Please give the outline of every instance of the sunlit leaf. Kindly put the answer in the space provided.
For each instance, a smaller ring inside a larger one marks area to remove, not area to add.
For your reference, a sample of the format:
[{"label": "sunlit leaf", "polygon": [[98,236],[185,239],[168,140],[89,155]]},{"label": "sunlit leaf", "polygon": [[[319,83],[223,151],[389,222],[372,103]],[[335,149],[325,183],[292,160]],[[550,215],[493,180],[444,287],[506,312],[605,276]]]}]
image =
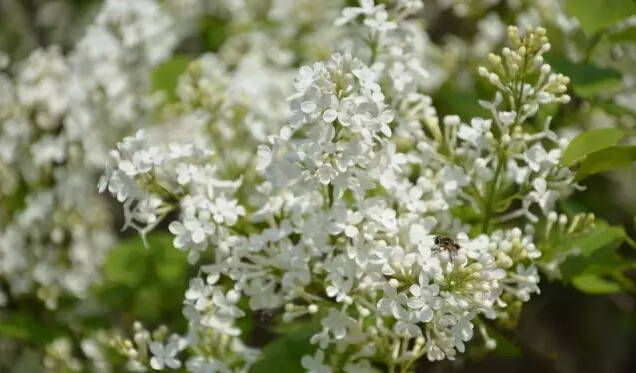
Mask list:
[{"label": "sunlit leaf", "polygon": [[581,63],[573,63],[563,56],[547,55],[545,58],[555,72],[561,73],[570,78],[570,86],[579,96],[586,97],[593,96],[622,87],[622,74],[616,70],[591,64]]},{"label": "sunlit leaf", "polygon": [[587,155],[577,171],[576,180],[581,180],[588,176],[598,173],[610,170],[624,166],[636,160],[636,146],[625,146],[615,145]]},{"label": "sunlit leaf", "polygon": [[591,153],[598,151],[616,144],[621,138],[625,136],[625,132],[614,128],[603,128],[601,129],[597,129],[585,131],[572,140],[563,154],[560,161],[563,165],[568,167],[572,165],[581,158]]},{"label": "sunlit leaf", "polygon": [[182,55],[175,55],[154,68],[152,72],[152,91],[163,91],[167,93],[167,102],[174,102],[177,97],[175,91],[179,76],[184,72],[185,72],[191,60],[191,57]]},{"label": "sunlit leaf", "polygon": [[574,249],[578,249],[581,254],[574,256],[570,256],[560,267],[564,281],[582,274],[592,266],[597,265],[602,262],[605,263],[611,260],[615,260],[616,255],[615,250],[625,241],[626,233],[622,227],[610,226],[604,223],[600,222],[588,234],[569,241],[559,251],[564,249],[568,251]]},{"label": "sunlit leaf", "polygon": [[636,2],[629,0],[588,0],[584,1],[578,0],[565,0],[564,8],[566,13],[571,16],[576,17],[580,24],[586,36],[590,37],[596,33],[617,22],[628,17],[636,12]]},{"label": "sunlit leaf", "polygon": [[630,25],[614,32],[609,33],[607,36],[608,41],[612,43],[636,43],[636,25]]},{"label": "sunlit leaf", "polygon": [[620,285],[614,282],[606,280],[598,276],[594,275],[589,275],[585,275],[577,276],[572,279],[572,285],[580,291],[585,293],[594,294],[601,294],[616,293],[621,291]]}]

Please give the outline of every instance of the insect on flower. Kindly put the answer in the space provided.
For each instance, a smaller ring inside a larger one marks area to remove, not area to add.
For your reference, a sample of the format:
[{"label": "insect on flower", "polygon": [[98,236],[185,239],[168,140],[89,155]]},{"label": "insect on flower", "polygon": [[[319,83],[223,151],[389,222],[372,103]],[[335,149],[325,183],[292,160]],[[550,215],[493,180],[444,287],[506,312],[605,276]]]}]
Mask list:
[{"label": "insect on flower", "polygon": [[436,250],[444,250],[448,251],[451,262],[453,261],[453,256],[455,256],[460,248],[460,245],[455,242],[451,237],[438,235],[434,239],[434,243],[437,247]]}]

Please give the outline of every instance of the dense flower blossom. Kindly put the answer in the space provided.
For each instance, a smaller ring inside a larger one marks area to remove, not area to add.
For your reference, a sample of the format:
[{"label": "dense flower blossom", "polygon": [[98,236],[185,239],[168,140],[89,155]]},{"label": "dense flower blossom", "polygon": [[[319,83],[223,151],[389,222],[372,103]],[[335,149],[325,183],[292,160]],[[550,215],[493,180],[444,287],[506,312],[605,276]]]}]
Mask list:
[{"label": "dense flower blossom", "polygon": [[[554,202],[574,187],[572,172],[557,163],[566,142],[549,129],[549,119],[540,131],[525,132],[521,125],[543,105],[570,101],[564,93],[568,78],[552,73],[542,56],[550,47],[543,28],[507,28],[511,48],[504,48],[501,55],[489,54],[490,67],[478,70],[498,91],[493,101],[479,102],[492,116],[472,119],[468,125],[455,115],[439,119],[429,97],[419,92],[429,75],[416,53],[416,33],[405,17],[422,9],[419,1],[404,1],[391,8],[364,0],[358,8],[346,8],[335,24],[361,31],[364,37],[328,59],[299,69],[289,101],[291,111],[286,122],[270,128],[242,167],[253,164],[261,178],[248,200],[241,198],[243,177],[230,178],[230,153],[217,157],[217,152],[227,150],[215,140],[188,143],[186,139],[171,140],[160,132],[140,132],[123,140],[111,154],[112,162],[99,184],[124,203],[128,224],[147,234],[169,211],[179,208],[181,218],[170,223],[176,249],[188,251],[191,264],[201,260],[208,249],[214,251],[213,260],[202,264],[184,299],[184,314],[189,321],[191,335],[225,336],[235,341],[240,332],[234,321],[245,314],[237,305],[244,296],[252,310],[283,308],[285,322],[306,315],[319,315],[322,331],[311,337],[318,351],[300,361],[308,372],[356,371],[377,362],[405,371],[423,355],[430,360],[455,359],[473,337],[479,318],[509,320],[532,294],[539,292],[536,260],[542,255],[532,240],[538,211],[545,216],[554,215]],[[192,64],[178,85],[181,103],[187,112],[203,112],[222,134],[254,127],[248,122],[236,127],[232,106],[238,104],[230,94],[228,73],[211,54]],[[435,235],[455,236],[460,248],[453,253],[435,244]],[[462,220],[456,209],[466,205],[482,218],[480,226]],[[197,373],[206,359],[216,357],[213,352],[189,359],[185,367]],[[493,228],[503,221],[518,221],[524,228]],[[172,354],[156,348],[154,366]],[[410,139],[405,151],[395,145],[401,139]],[[236,354],[248,353],[243,370],[250,365],[249,350],[239,349]],[[479,331],[492,349],[492,340],[482,327]],[[186,338],[186,344],[197,346],[202,341]],[[520,210],[509,209],[513,201],[519,201]],[[222,130],[229,120],[235,127]]]},{"label": "dense flower blossom", "polygon": [[[171,16],[153,0],[134,1],[109,0],[105,2],[72,51],[65,56],[58,45],[36,50],[25,60],[14,66],[12,79],[8,74],[0,73],[0,175],[0,197],[4,200],[0,212],[0,276],[7,281],[11,293],[16,296],[35,290],[48,307],[55,308],[58,297],[65,292],[84,299],[90,285],[99,279],[100,268],[115,238],[111,228],[111,219],[105,202],[92,188],[94,172],[102,168],[110,149],[123,134],[136,127],[150,109],[145,103],[148,94],[150,69],[170,55],[178,39]],[[3,304],[7,297],[3,294],[0,299]],[[14,202],[5,205],[4,199]]]}]

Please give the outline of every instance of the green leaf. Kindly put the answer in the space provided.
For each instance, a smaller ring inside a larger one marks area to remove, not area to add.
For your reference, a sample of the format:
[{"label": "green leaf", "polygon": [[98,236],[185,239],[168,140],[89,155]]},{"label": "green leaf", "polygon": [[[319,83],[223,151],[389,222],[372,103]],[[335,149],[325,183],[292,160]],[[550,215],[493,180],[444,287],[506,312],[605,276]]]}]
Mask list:
[{"label": "green leaf", "polygon": [[162,288],[154,284],[148,284],[151,286],[142,287],[135,292],[134,304],[133,305],[133,310],[136,315],[143,315],[145,320],[156,320],[160,318],[162,305]]},{"label": "green leaf", "polygon": [[[636,284],[633,279],[630,278],[626,276],[621,272],[619,273],[613,273],[612,275],[612,279],[618,283],[623,291],[634,293],[636,293]],[[632,267],[633,269],[633,266],[629,266]]]},{"label": "green leaf", "polygon": [[620,273],[633,267],[633,263],[631,261],[627,260],[615,252],[608,255],[591,264],[585,269],[584,274],[597,275],[610,275]]},{"label": "green leaf", "polygon": [[603,294],[616,293],[621,291],[620,285],[614,282],[606,280],[596,275],[583,275],[572,278],[572,285],[580,291],[585,293],[594,294]]},{"label": "green leaf", "polygon": [[568,15],[576,17],[580,23],[583,30],[586,36],[590,37],[600,31],[611,25],[636,13],[636,3],[632,0],[588,0],[584,1],[578,0],[565,0],[564,9]]},{"label": "green leaf", "polygon": [[201,37],[204,43],[205,50],[213,52],[217,52],[227,37],[227,31],[228,21],[224,19],[213,16],[205,16],[201,18],[200,29]]},{"label": "green leaf", "polygon": [[614,128],[604,128],[586,131],[585,131],[572,140],[563,154],[560,160],[561,164],[567,167],[571,166],[579,159],[591,153],[598,151],[616,144],[621,138],[625,136],[625,132]]},{"label": "green leaf", "polygon": [[613,102],[603,101],[601,102],[594,102],[593,105],[603,110],[608,114],[620,118],[626,116],[636,119],[636,111],[633,110],[621,105],[619,105]]},{"label": "green leaf", "polygon": [[595,227],[587,234],[581,237],[579,237],[570,241],[570,246],[580,248],[582,256],[589,256],[593,254],[598,250],[606,246],[616,243],[622,243],[626,236],[625,230],[621,227],[617,226],[611,226],[604,222],[599,221]]},{"label": "green leaf", "polygon": [[0,321],[0,337],[4,337],[44,346],[56,338],[61,336],[66,335],[70,332],[67,328],[50,320],[43,321],[41,317],[29,313],[24,310],[20,313],[5,314]]},{"label": "green leaf", "polygon": [[301,358],[305,355],[313,355],[318,346],[310,344],[310,338],[316,333],[320,331],[320,326],[317,324],[310,324],[294,330],[282,337],[265,346],[259,358],[251,368],[250,373],[269,373],[273,372],[290,373],[304,373],[307,371],[300,365]]},{"label": "green leaf", "polygon": [[474,117],[482,117],[488,113],[487,110],[480,106],[478,102],[479,98],[475,91],[461,89],[448,85],[446,85],[437,92],[433,99],[440,113],[444,114],[457,114],[462,120],[467,121]]},{"label": "green leaf", "polygon": [[631,25],[616,31],[609,33],[607,37],[609,42],[614,43],[636,43],[636,25]]},{"label": "green leaf", "polygon": [[145,247],[141,238],[137,237],[123,241],[110,252],[104,267],[104,282],[96,288],[95,298],[111,311],[124,314],[133,319],[141,319],[148,322],[161,321],[168,322],[164,318],[174,315],[179,319],[178,323],[184,320],[180,316],[181,306],[171,300],[181,297],[187,288],[190,275],[187,260],[187,254],[174,248],[172,242],[174,237],[170,234],[165,232],[154,232],[147,236],[148,248]]},{"label": "green leaf", "polygon": [[105,280],[112,283],[121,284],[133,287],[140,285],[146,275],[148,264],[146,257],[147,251],[141,239],[135,238],[122,241],[110,251],[103,268]]},{"label": "green leaf", "polygon": [[182,280],[185,273],[188,269],[187,254],[174,248],[172,243],[175,236],[168,234],[162,234],[158,236],[155,234],[153,242],[149,242],[149,246],[154,264],[155,271],[160,282],[169,284]]},{"label": "green leaf", "polygon": [[616,70],[587,63],[573,63],[563,56],[559,56],[549,55],[544,58],[551,66],[554,71],[562,74],[570,78],[570,85],[575,92],[582,97],[586,98],[617,89],[622,88],[622,74]]},{"label": "green leaf", "polygon": [[176,91],[176,86],[180,75],[185,72],[191,60],[190,56],[180,55],[176,55],[171,58],[156,66],[152,72],[152,82],[151,89],[153,92],[158,91],[165,91],[167,94],[167,98],[168,102],[173,102],[177,100]]},{"label": "green leaf", "polygon": [[255,325],[255,317],[254,312],[249,306],[249,297],[241,297],[238,303],[238,307],[244,312],[245,312],[245,316],[241,317],[236,320],[236,324],[241,330],[242,336],[249,336],[251,335]]},{"label": "green leaf", "polygon": [[618,145],[614,146],[611,146],[588,155],[582,163],[577,172],[576,179],[578,182],[586,177],[594,174],[624,166],[636,160],[636,146],[623,146]]},{"label": "green leaf", "polygon": [[497,343],[495,351],[493,351],[493,355],[503,358],[513,358],[518,357],[522,355],[522,350],[518,346],[507,339],[506,337],[496,330],[492,328],[488,328],[488,332],[492,338],[494,338]]},{"label": "green leaf", "polygon": [[622,227],[610,226],[602,222],[598,222],[596,227],[594,228],[586,235],[569,241],[565,247],[561,247],[559,251],[567,251],[573,249],[579,249],[581,255],[571,256],[562,263],[560,267],[562,274],[564,280],[568,280],[583,273],[599,263],[606,263],[610,261],[615,261],[616,255],[615,250],[625,241],[626,233]]}]

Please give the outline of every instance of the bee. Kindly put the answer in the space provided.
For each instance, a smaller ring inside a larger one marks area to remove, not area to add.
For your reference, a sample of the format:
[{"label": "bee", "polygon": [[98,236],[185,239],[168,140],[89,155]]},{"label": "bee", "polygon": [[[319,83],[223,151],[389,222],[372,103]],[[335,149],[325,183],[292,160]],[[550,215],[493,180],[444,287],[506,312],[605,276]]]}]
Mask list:
[{"label": "bee", "polygon": [[460,245],[455,242],[450,237],[438,235],[434,239],[434,243],[437,247],[436,250],[445,250],[449,252],[450,261],[453,262],[453,257],[457,254],[459,249],[460,249]]}]

